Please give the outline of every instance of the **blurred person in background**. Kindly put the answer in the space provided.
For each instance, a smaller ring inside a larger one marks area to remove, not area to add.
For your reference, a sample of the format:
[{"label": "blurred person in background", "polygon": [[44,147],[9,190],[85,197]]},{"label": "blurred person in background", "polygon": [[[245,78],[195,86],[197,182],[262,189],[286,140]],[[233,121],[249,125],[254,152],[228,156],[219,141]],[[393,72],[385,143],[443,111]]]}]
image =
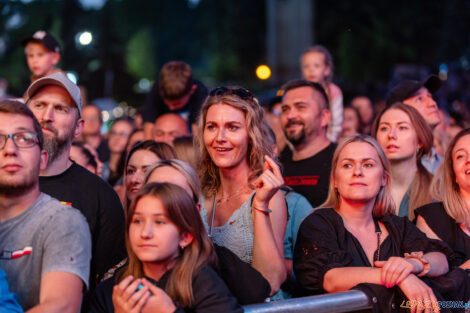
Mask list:
[{"label": "blurred person in background", "polygon": [[153,86],[148,96],[142,111],[142,115],[144,122],[144,127],[145,139],[154,139],[154,123],[157,118],[163,114],[168,113],[174,113],[179,115],[186,121],[187,129],[192,131],[195,126],[197,115],[201,106],[207,95],[207,89],[200,81],[193,79],[192,69],[187,63],[180,61],[171,61],[164,64],[160,72],[158,81]]},{"label": "blurred person in background", "polygon": [[328,108],[331,115],[331,119],[328,126],[327,137],[331,142],[337,142],[337,137],[341,131],[341,127],[343,115],[343,95],[341,89],[331,81],[333,80],[334,68],[333,59],[331,53],[323,45],[315,45],[302,54],[301,59],[301,69],[303,79],[322,85],[328,96]]},{"label": "blurred person in background", "polygon": [[157,118],[153,130],[154,135],[153,138],[156,142],[164,142],[170,145],[173,145],[173,140],[178,137],[185,136],[189,135],[188,127],[186,122],[180,115],[172,113],[166,113]]},{"label": "blurred person in background", "polygon": [[351,106],[346,106],[343,110],[343,117],[342,130],[338,138],[338,142],[343,139],[347,137],[352,135],[361,134],[363,129],[363,125],[359,111],[355,107]]},{"label": "blurred person in background", "polygon": [[374,120],[375,114],[373,105],[371,100],[365,96],[361,95],[354,97],[351,101],[351,106],[357,109],[361,118],[363,125],[362,134],[370,134],[371,127]]},{"label": "blurred person in background", "polygon": [[73,141],[70,152],[70,159],[88,170],[94,174],[97,174],[97,168],[98,166],[94,156],[82,142],[78,141]]},{"label": "blurred person in background", "polygon": [[93,105],[88,105],[83,108],[82,112],[82,116],[84,121],[84,125],[82,135],[83,140],[92,146],[98,153],[101,162],[108,162],[110,155],[110,151],[108,146],[108,142],[105,140],[101,134],[102,122],[101,110],[97,106]]},{"label": "blurred person in background", "polygon": [[137,144],[132,147],[127,156],[125,164],[125,168],[123,182],[126,189],[126,196],[124,200],[124,206],[126,210],[143,184],[147,168],[160,160],[173,159],[177,157],[172,147],[165,143],[160,142],[156,142],[152,140],[147,140]]},{"label": "blurred person in background", "polygon": [[110,156],[109,161],[104,163],[103,172],[103,179],[113,186],[122,175],[124,169],[119,167],[120,162],[122,155],[125,150],[128,139],[130,135],[135,128],[134,124],[132,120],[128,118],[121,118],[114,121],[109,132],[108,137],[108,147],[110,151]]},{"label": "blurred person in background", "polygon": [[198,167],[196,151],[194,147],[193,136],[184,136],[176,138],[173,142],[173,147],[178,159],[183,161],[189,164],[193,169],[197,170]]}]

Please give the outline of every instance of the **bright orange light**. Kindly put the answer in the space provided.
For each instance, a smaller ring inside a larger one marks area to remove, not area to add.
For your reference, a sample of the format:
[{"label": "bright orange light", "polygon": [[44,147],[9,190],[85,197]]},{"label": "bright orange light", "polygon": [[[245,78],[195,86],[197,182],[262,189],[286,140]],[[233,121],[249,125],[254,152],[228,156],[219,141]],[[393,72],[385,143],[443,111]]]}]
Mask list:
[{"label": "bright orange light", "polygon": [[256,70],[256,74],[259,79],[264,80],[268,79],[271,75],[271,71],[269,67],[266,65],[259,65]]}]

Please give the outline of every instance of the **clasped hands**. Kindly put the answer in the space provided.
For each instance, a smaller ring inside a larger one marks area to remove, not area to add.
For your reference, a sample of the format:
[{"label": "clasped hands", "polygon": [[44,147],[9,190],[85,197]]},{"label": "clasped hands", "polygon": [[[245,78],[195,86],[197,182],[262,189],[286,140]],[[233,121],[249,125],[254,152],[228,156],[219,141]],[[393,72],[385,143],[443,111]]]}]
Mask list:
[{"label": "clasped hands", "polygon": [[[135,277],[129,275],[118,284],[114,286],[113,291],[112,299],[115,311],[115,313],[144,313],[148,312],[159,313],[164,313],[173,312],[177,309],[172,300],[162,289],[155,286],[144,278],[133,279]],[[139,289],[140,284],[144,286]]]}]

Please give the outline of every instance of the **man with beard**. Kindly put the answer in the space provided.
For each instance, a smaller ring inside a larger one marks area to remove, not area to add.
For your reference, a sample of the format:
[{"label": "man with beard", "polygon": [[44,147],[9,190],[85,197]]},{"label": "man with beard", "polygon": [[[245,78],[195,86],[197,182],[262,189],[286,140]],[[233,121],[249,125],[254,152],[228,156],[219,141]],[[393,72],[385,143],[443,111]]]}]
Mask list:
[{"label": "man with beard", "polygon": [[328,109],[328,98],[323,87],[319,84],[303,80],[295,80],[287,83],[281,88],[284,92],[281,109],[281,123],[286,137],[293,147],[292,152],[287,146],[281,153],[280,160],[284,167],[283,173],[285,184],[291,187],[297,192],[306,197],[313,207],[317,207],[325,201],[328,193],[329,179],[333,154],[336,147],[326,136],[328,123],[330,119],[330,113]]},{"label": "man with beard", "polygon": [[49,156],[47,167],[40,172],[40,190],[81,211],[86,218],[90,228],[92,237],[92,256],[90,272],[90,288],[92,289],[107,270],[119,262],[125,257],[124,231],[124,213],[118,197],[112,188],[108,184],[98,177],[69,159],[72,141],[75,137],[79,136],[83,128],[83,120],[81,116],[81,100],[79,88],[65,76],[59,72],[40,79],[31,84],[26,92],[27,104],[40,123],[44,134],[44,147]]},{"label": "man with beard", "polygon": [[91,253],[91,242],[90,233],[85,218],[79,211],[69,207],[39,190],[39,171],[46,168],[47,154],[43,149],[43,136],[40,125],[30,110],[21,102],[9,100],[0,101],[0,267],[7,273],[7,280],[12,292],[18,294],[18,301],[25,311],[31,309],[35,312],[77,312],[80,307],[82,291],[88,285],[89,269]]}]

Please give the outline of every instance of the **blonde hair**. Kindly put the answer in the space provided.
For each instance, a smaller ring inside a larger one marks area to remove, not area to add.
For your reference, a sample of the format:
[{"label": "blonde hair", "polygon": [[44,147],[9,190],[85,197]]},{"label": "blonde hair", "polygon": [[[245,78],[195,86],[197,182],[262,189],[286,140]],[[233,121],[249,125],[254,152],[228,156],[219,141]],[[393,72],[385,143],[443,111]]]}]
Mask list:
[{"label": "blonde hair", "polygon": [[201,188],[198,175],[195,171],[190,165],[183,161],[176,159],[171,159],[167,160],[163,160],[159,161],[147,169],[145,178],[143,183],[147,185],[149,178],[155,169],[163,167],[170,167],[176,170],[182,174],[185,178],[193,194],[193,201],[197,204],[199,201],[199,197],[201,192]]},{"label": "blonde hair", "polygon": [[249,184],[263,172],[264,156],[266,155],[276,160],[273,150],[274,143],[269,133],[268,127],[264,119],[264,110],[253,97],[249,98],[242,98],[236,94],[238,89],[220,87],[214,90],[216,91],[220,89],[225,90],[225,92],[216,94],[212,91],[202,106],[198,120],[197,135],[195,139],[196,149],[198,156],[199,171],[200,175],[203,194],[206,196],[217,191],[221,183],[218,168],[212,160],[204,144],[204,134],[207,112],[212,105],[225,104],[233,107],[242,111],[245,116],[249,142],[248,151],[248,159],[250,170],[251,171],[248,180]]},{"label": "blonde hair", "polygon": [[192,136],[181,136],[183,137],[178,137],[173,140],[173,147],[176,154],[177,158],[187,163],[195,169],[199,166],[198,165],[196,158],[194,144]]},{"label": "blonde hair", "polygon": [[377,194],[373,209],[373,216],[380,218],[387,214],[394,214],[395,210],[395,204],[390,193],[390,186],[391,182],[390,175],[390,164],[385,154],[378,143],[371,137],[367,135],[359,134],[345,138],[337,147],[333,156],[330,177],[328,196],[325,202],[320,207],[339,209],[341,202],[340,194],[335,186],[335,174],[339,159],[339,156],[342,150],[349,144],[355,142],[362,142],[371,145],[376,151],[381,163],[383,170],[383,174],[386,181],[385,185],[380,187],[378,194]]},{"label": "blonde hair", "polygon": [[413,127],[419,142],[422,146],[418,150],[416,154],[416,158],[417,172],[415,177],[411,184],[411,188],[409,200],[409,207],[408,216],[410,220],[414,220],[415,217],[414,210],[419,207],[431,202],[432,198],[429,189],[433,175],[422,165],[422,159],[425,155],[429,155],[433,145],[433,135],[431,129],[418,111],[414,108],[401,102],[397,102],[383,110],[374,120],[371,131],[372,136],[376,139],[381,118],[384,113],[392,109],[400,110],[407,114]]},{"label": "blonde hair", "polygon": [[439,201],[442,201],[447,214],[451,217],[458,223],[462,224],[467,227],[470,227],[470,212],[460,194],[460,188],[456,181],[456,176],[453,167],[453,159],[452,157],[453,151],[458,141],[465,136],[470,135],[470,127],[459,132],[451,141],[446,151],[444,159],[433,179],[431,187],[431,192],[434,198]]},{"label": "blonde hair", "polygon": [[168,183],[150,183],[141,188],[136,197],[132,202],[129,211],[126,222],[126,246],[129,263],[120,274],[119,281],[130,275],[136,278],[141,278],[145,276],[142,263],[132,249],[129,236],[129,229],[131,224],[132,218],[139,200],[146,196],[156,197],[161,201],[169,219],[178,229],[180,233],[187,233],[193,235],[193,240],[184,249],[180,249],[180,253],[170,274],[164,290],[170,297],[174,301],[183,307],[194,306],[194,300],[192,284],[192,279],[195,273],[205,264],[215,264],[216,258],[212,242],[209,238],[195,204],[186,191],[182,188],[176,185]]}]

